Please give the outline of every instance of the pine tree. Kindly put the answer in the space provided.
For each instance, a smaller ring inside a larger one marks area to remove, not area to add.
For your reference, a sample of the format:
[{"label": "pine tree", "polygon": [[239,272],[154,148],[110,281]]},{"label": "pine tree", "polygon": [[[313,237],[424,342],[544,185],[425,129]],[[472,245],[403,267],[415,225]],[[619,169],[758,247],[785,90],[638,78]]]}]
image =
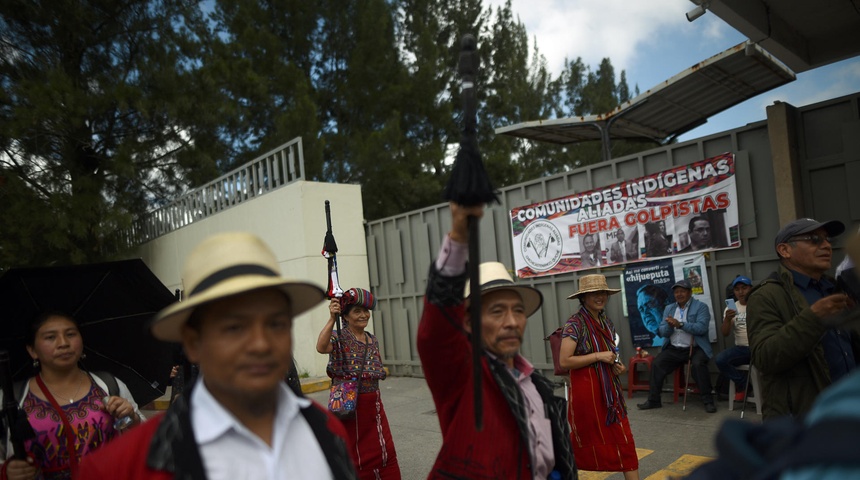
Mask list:
[{"label": "pine tree", "polygon": [[218,0],[209,20],[215,31],[203,57],[202,74],[215,85],[222,111],[217,134],[229,148],[219,162],[222,171],[230,170],[296,137],[302,137],[307,178],[320,178],[322,170],[322,142],[319,137],[320,117],[315,88],[312,81],[319,27],[320,7],[318,3],[292,0]]},{"label": "pine tree", "polygon": [[6,178],[0,187],[2,232],[0,236],[0,266],[91,262],[109,257],[122,249],[114,234],[151,206],[171,197],[186,186],[210,175],[217,142],[209,142],[204,150],[197,143],[199,131],[193,123],[198,109],[206,109],[206,89],[194,83],[197,44],[206,33],[197,2],[186,0],[131,0],[104,2],[69,0],[10,0],[0,3],[0,23],[3,33],[3,51],[0,60],[0,142],[0,177]]}]

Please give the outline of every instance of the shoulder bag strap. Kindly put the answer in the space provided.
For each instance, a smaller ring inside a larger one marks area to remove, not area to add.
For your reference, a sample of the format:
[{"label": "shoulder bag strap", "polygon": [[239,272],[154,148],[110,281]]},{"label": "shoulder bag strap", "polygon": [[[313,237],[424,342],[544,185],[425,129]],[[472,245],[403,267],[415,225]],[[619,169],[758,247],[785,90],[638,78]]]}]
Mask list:
[{"label": "shoulder bag strap", "polygon": [[109,396],[120,396],[120,392],[118,384],[116,378],[112,373],[105,371],[96,371],[91,373],[103,381],[107,387],[107,392]]},{"label": "shoulder bag strap", "polygon": [[75,478],[78,467],[78,460],[75,453],[74,431],[67,418],[64,412],[55,399],[42,380],[40,375],[36,375],[36,381],[46,398],[51,404],[58,414],[64,426],[64,434],[69,455],[69,460],[72,479]]}]

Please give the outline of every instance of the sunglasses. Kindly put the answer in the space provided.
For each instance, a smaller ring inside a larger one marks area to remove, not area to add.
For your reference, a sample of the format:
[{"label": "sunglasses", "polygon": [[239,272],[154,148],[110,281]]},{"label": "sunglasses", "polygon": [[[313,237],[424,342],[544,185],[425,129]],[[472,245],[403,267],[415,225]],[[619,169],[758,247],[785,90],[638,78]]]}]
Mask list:
[{"label": "sunglasses", "polygon": [[831,244],[835,243],[833,237],[825,236],[815,234],[811,235],[790,238],[788,242],[800,241],[804,241],[809,242],[816,246],[821,244],[822,242],[826,241]]}]

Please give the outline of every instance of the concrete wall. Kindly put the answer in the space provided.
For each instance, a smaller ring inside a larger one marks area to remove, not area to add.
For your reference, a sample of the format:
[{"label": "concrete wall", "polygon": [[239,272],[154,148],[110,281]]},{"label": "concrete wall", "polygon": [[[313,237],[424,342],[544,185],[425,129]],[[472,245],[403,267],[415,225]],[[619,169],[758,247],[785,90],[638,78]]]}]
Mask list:
[{"label": "concrete wall", "polygon": [[[363,214],[360,187],[356,185],[344,185],[299,181],[233,207],[214,216],[201,220],[142,245],[139,251],[140,256],[158,277],[172,291],[181,287],[181,268],[188,253],[201,241],[212,234],[229,231],[246,231],[258,235],[273,249],[285,277],[308,280],[325,288],[327,280],[327,261],[320,255],[326,228],[324,209],[324,200],[330,200],[333,231],[339,250],[337,254],[341,284],[344,289],[355,286],[369,289],[366,248],[364,240]],[[328,317],[327,303],[321,303],[318,307],[296,318],[293,327],[294,353],[300,373],[305,372],[312,376],[324,375],[328,356],[317,354],[315,347],[319,332]]]}]

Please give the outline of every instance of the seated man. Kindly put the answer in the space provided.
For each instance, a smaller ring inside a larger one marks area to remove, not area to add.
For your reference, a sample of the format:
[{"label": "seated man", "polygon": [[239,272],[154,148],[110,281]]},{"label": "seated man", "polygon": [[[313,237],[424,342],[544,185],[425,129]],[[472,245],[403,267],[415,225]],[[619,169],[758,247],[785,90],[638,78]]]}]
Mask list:
[{"label": "seated man", "polygon": [[726,337],[732,332],[734,333],[735,345],[724,350],[716,356],[715,361],[718,368],[729,380],[734,382],[736,386],[735,401],[742,401],[745,395],[747,383],[747,373],[737,369],[738,365],[749,365],[751,356],[747,334],[747,298],[752,288],[752,281],[747,277],[738,275],[732,283],[732,288],[736,309],[726,308],[721,326],[721,334]]},{"label": "seated man", "polygon": [[223,233],[206,239],[187,257],[182,276],[187,297],[157,314],[152,325],[153,335],[163,341],[181,342],[190,361],[199,365],[199,376],[192,388],[183,392],[165,413],[134,429],[83,460],[77,478],[91,480],[144,480],[248,478],[267,480],[294,478],[319,479],[357,479],[346,445],[344,425],[322,407],[294,393],[284,382],[292,363],[292,319],[323,301],[324,291],[313,284],[281,278],[278,262],[271,250],[255,236],[244,233]]},{"label": "seated man", "polygon": [[650,380],[649,396],[647,401],[636,406],[643,410],[662,407],[661,392],[665,377],[684,365],[692,358],[692,374],[700,389],[705,411],[713,414],[717,411],[714,403],[708,362],[712,355],[712,350],[708,337],[710,313],[706,305],[692,297],[692,285],[685,279],[674,284],[672,288],[676,302],[668,304],[664,312],[664,319],[659,328],[659,335],[664,338],[662,350],[653,361]]}]

